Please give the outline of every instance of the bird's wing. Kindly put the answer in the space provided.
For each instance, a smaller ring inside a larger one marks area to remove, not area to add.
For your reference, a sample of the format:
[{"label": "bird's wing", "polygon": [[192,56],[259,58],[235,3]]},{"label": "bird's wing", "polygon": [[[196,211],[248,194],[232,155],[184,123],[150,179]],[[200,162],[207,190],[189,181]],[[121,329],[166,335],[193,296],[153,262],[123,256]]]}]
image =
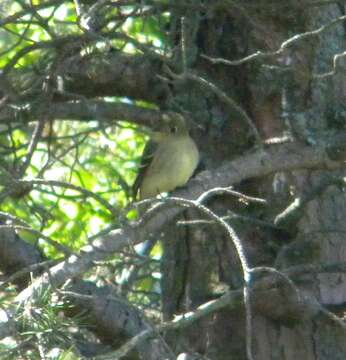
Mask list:
[{"label": "bird's wing", "polygon": [[146,170],[151,163],[156,149],[158,145],[157,143],[151,140],[149,140],[146,144],[142,154],[141,160],[137,176],[134,183],[132,187],[132,190],[133,198],[136,199],[143,180],[144,174]]}]

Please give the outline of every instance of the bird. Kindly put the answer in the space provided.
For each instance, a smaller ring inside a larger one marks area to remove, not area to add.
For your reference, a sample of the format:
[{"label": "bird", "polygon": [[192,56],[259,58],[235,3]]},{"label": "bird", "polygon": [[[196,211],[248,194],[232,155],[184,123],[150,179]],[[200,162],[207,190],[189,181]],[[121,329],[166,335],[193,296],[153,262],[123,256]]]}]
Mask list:
[{"label": "bird", "polygon": [[133,192],[135,200],[139,192],[141,200],[151,198],[163,192],[169,192],[186,184],[195,171],[199,162],[199,152],[196,144],[189,134],[184,116],[176,112],[167,112],[162,117],[162,122],[161,127],[158,132],[152,132],[150,136],[150,140],[143,151],[141,165],[136,179],[133,186]]}]

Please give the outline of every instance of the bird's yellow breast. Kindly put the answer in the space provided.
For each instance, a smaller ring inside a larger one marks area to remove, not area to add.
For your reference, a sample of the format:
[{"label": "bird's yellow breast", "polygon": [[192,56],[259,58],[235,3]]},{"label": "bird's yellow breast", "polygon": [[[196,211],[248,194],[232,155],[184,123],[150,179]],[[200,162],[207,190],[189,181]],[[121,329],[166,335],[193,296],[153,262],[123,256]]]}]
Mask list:
[{"label": "bird's yellow breast", "polygon": [[167,138],[163,143],[159,144],[152,161],[145,173],[143,182],[140,187],[140,194],[142,199],[153,197],[162,192],[166,192],[174,190],[177,187],[185,185],[186,183],[192,175],[198,164],[199,160],[199,154],[195,142],[188,136],[173,136]]}]

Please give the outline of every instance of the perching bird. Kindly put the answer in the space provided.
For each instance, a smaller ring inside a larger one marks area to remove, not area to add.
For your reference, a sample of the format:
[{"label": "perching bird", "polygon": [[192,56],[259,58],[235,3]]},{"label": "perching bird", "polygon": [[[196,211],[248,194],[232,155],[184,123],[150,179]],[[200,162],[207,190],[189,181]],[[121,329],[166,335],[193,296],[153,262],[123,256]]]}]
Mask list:
[{"label": "perching bird", "polygon": [[139,190],[140,199],[144,199],[153,197],[163,192],[169,192],[180,186],[185,185],[194,172],[199,162],[199,153],[196,144],[189,135],[184,117],[180,114],[173,112],[169,112],[162,117],[163,125],[159,132],[153,132],[151,138],[144,150],[142,157],[142,163],[133,188],[135,198]]}]

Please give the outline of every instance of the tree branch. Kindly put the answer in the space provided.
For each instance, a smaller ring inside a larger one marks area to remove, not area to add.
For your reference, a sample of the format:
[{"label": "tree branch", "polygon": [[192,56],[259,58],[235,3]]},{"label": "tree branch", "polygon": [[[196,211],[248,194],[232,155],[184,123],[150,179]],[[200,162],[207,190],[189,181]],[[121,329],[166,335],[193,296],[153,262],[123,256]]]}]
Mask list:
[{"label": "tree branch", "polygon": [[98,120],[101,123],[108,123],[117,120],[125,120],[137,124],[151,127],[155,124],[160,121],[162,115],[161,111],[123,103],[116,103],[101,101],[95,101],[86,99],[85,101],[81,100],[76,101],[51,103],[47,114],[47,108],[38,105],[31,107],[16,108],[11,106],[4,106],[0,108],[0,123],[6,124],[23,122],[24,123],[34,121],[45,113],[47,119],[56,121],[65,120],[85,121],[85,122]]},{"label": "tree branch", "polygon": [[[216,187],[224,187],[236,184],[246,179],[265,176],[280,171],[290,171],[300,169],[316,169],[335,168],[341,166],[343,162],[331,162],[325,153],[329,145],[338,141],[346,144],[346,132],[340,132],[337,136],[322,143],[318,146],[313,147],[298,143],[288,143],[274,146],[265,150],[260,150],[251,154],[243,156],[222,166],[214,171],[205,171],[191,181],[188,188],[175,192],[180,198],[195,199],[207,190]],[[130,244],[134,245],[142,242],[157,233],[166,222],[183,210],[176,207],[161,210],[143,223],[128,225],[104,235],[82,250],[79,257],[73,256],[52,268],[49,274],[45,274],[26,289],[16,298],[19,303],[31,297],[35,289],[39,289],[51,285],[57,287],[72,277],[82,274],[93,266],[95,261],[106,260],[111,254],[119,251]]]}]

